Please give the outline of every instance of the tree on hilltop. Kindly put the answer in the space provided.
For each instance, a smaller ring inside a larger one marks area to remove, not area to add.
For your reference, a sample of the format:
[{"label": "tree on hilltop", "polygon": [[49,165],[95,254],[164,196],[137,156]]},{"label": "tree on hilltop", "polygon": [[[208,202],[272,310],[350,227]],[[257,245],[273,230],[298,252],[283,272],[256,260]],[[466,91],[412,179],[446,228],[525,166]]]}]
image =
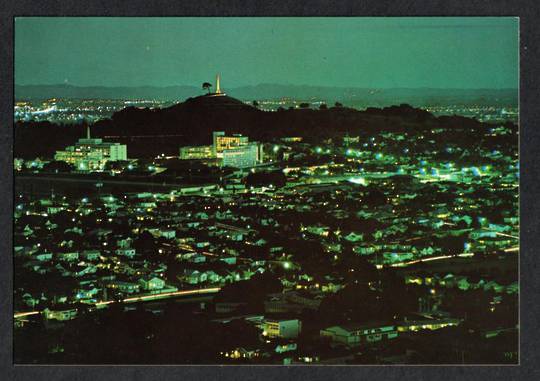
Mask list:
[{"label": "tree on hilltop", "polygon": [[209,94],[210,93],[210,89],[212,86],[212,84],[208,82],[204,82],[202,85],[202,89],[205,90],[207,90]]}]

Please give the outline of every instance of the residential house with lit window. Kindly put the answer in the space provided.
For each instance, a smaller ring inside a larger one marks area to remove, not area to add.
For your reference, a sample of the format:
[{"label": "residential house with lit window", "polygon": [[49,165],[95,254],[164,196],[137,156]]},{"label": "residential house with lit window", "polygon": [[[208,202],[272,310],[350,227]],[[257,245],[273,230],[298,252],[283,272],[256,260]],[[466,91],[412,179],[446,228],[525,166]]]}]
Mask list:
[{"label": "residential house with lit window", "polygon": [[151,277],[153,278],[143,278],[139,280],[139,284],[142,290],[149,291],[159,290],[163,289],[165,285],[165,281],[163,279],[155,277]]},{"label": "residential house with lit window", "polygon": [[366,324],[348,324],[329,327],[320,331],[320,336],[328,339],[333,343],[351,347],[396,338],[398,335],[395,325],[391,324],[371,323]]}]

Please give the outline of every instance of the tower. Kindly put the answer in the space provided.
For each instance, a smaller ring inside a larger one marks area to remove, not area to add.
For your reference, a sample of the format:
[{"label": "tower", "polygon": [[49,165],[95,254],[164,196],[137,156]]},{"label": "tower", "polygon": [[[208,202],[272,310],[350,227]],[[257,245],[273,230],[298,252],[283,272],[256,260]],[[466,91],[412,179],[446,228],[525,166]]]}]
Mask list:
[{"label": "tower", "polygon": [[220,85],[220,77],[219,72],[216,76],[216,94],[221,94]]},{"label": "tower", "polygon": [[213,131],[213,136],[212,153],[215,158],[217,155],[217,148],[218,142],[217,144],[218,138],[218,137],[225,136],[225,132],[223,131]]}]

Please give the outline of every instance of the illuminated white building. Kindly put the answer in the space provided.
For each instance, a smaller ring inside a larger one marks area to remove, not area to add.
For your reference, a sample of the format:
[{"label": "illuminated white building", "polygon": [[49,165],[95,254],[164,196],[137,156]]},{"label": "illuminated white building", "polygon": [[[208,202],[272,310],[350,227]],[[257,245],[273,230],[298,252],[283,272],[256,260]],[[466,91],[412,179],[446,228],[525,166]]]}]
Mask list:
[{"label": "illuminated white building", "polygon": [[249,142],[249,137],[238,134],[231,135],[227,136],[224,131],[213,131],[213,152],[216,157],[222,158],[224,150],[229,150],[241,147],[247,145]]},{"label": "illuminated white building", "polygon": [[227,167],[240,168],[244,168],[256,166],[259,161],[259,145],[254,142],[234,148],[222,150],[222,156],[223,160],[222,165]]},{"label": "illuminated white building", "polygon": [[180,160],[206,159],[213,157],[213,146],[183,146],[185,147],[180,147],[179,156]]},{"label": "illuminated white building", "polygon": [[263,331],[263,335],[270,338],[284,338],[289,339],[298,337],[301,331],[302,322],[297,319],[266,319],[262,325]]},{"label": "illuminated white building", "polygon": [[54,160],[66,162],[75,166],[79,170],[83,171],[98,170],[103,170],[107,161],[118,161],[127,160],[127,146],[119,143],[111,142],[104,142],[99,138],[91,138],[89,126],[87,128],[87,134],[86,138],[81,138],[74,146],[69,146],[64,150],[57,151],[54,157]]}]

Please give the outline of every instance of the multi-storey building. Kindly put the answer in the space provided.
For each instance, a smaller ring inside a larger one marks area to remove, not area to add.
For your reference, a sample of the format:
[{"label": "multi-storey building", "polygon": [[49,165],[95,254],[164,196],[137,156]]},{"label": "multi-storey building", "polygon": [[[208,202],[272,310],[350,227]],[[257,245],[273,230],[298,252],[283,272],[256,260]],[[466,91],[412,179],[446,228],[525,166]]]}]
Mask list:
[{"label": "multi-storey building", "polygon": [[222,165],[224,166],[236,168],[244,168],[251,167],[255,166],[258,162],[259,154],[259,145],[255,143],[247,143],[249,144],[238,147],[229,149],[224,149],[222,153],[223,161]]},{"label": "multi-storey building", "polygon": [[232,149],[247,145],[249,143],[249,139],[247,136],[243,136],[239,134],[235,134],[230,136],[225,135],[225,132],[221,131],[213,131],[213,152],[217,158],[223,158],[223,151]]},{"label": "multi-storey building", "polygon": [[266,319],[262,325],[263,329],[263,335],[264,335],[270,338],[284,338],[288,339],[297,337],[301,331],[301,321],[297,319]]},{"label": "multi-storey building", "polygon": [[207,146],[190,146],[180,147],[179,158],[183,160],[202,159],[213,158],[213,147],[209,145]]},{"label": "multi-storey building", "polygon": [[66,147],[65,150],[56,151],[54,158],[58,161],[66,162],[73,165],[79,170],[83,171],[96,170],[103,170],[105,165],[109,161],[114,161],[127,160],[127,149],[126,145],[114,142],[104,142],[99,138],[91,138],[89,128],[87,128],[87,137],[79,139],[75,145]]}]

